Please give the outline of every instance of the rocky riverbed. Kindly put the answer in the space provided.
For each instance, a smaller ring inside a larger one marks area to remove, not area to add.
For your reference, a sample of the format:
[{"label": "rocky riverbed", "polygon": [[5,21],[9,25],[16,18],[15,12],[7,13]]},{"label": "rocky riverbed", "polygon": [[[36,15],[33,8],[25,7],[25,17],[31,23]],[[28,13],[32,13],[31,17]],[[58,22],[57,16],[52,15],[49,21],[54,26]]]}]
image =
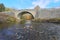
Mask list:
[{"label": "rocky riverbed", "polygon": [[60,40],[60,24],[56,25],[58,24],[50,23],[32,23],[31,27],[32,25],[32,28],[27,29],[23,27],[26,25],[22,24],[16,24],[11,27],[7,29],[5,29],[1,31],[0,32],[0,40]]}]

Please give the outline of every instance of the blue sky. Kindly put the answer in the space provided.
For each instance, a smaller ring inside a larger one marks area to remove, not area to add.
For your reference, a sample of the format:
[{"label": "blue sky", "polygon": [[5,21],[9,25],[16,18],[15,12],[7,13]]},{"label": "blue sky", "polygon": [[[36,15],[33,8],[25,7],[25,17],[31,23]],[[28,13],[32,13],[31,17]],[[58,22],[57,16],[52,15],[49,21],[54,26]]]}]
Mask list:
[{"label": "blue sky", "polygon": [[0,0],[0,3],[3,3],[5,6],[6,7],[18,9],[23,9],[30,8],[31,9],[38,5],[41,7],[39,8],[60,8],[60,0]]}]

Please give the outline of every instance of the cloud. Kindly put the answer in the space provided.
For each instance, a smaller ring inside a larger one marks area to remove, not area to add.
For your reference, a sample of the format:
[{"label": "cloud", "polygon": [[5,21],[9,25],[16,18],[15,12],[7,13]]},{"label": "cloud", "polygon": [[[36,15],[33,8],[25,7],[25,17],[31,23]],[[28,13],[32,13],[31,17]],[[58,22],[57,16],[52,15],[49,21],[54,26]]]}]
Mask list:
[{"label": "cloud", "polygon": [[35,6],[38,5],[42,8],[45,8],[50,2],[50,0],[38,0],[34,2],[31,3]]},{"label": "cloud", "polygon": [[32,2],[32,4],[33,6],[29,8],[32,8],[38,5],[42,8],[45,8],[50,2],[50,0],[39,0]]},{"label": "cloud", "polygon": [[41,7],[39,8],[48,8],[46,7],[52,3],[58,3],[60,0],[35,0],[37,1],[33,1],[32,4],[34,6],[28,8],[30,8],[31,9],[38,5]]},{"label": "cloud", "polygon": [[60,0],[54,0],[55,3],[60,1]]}]

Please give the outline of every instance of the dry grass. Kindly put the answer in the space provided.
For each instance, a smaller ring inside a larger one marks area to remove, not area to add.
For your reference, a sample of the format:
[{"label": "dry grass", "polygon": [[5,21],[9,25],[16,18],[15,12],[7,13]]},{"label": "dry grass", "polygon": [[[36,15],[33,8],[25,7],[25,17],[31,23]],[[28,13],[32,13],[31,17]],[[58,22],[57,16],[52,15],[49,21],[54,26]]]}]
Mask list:
[{"label": "dry grass", "polygon": [[50,22],[55,23],[53,22],[60,23],[60,18],[55,18],[47,19],[43,19],[37,18],[39,19],[34,19],[31,21],[36,22]]}]

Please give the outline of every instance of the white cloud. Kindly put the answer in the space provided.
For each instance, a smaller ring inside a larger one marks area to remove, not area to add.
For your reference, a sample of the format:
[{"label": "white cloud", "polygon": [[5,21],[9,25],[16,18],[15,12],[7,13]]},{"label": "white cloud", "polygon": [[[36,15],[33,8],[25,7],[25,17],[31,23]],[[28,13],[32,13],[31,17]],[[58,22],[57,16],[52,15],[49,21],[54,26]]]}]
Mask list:
[{"label": "white cloud", "polygon": [[32,4],[33,6],[29,8],[33,8],[38,5],[42,8],[47,8],[48,4],[49,6],[51,2],[56,3],[60,1],[60,0],[35,0],[37,1],[33,1]]},{"label": "white cloud", "polygon": [[34,2],[31,3],[35,6],[38,5],[42,8],[45,8],[50,2],[50,0],[38,0]]},{"label": "white cloud", "polygon": [[54,0],[55,3],[60,1],[60,0]]}]

